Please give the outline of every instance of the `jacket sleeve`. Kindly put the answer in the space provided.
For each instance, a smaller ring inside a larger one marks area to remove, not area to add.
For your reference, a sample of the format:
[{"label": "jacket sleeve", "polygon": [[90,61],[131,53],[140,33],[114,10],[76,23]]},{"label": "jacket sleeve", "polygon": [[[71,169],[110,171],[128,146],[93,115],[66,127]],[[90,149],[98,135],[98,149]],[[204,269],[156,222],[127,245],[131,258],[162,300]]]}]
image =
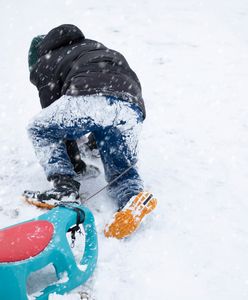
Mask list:
[{"label": "jacket sleeve", "polygon": [[78,147],[77,142],[74,140],[66,140],[65,143],[67,149],[67,153],[73,166],[75,172],[79,174],[82,173],[84,173],[86,170],[86,164],[81,158],[80,151]]}]

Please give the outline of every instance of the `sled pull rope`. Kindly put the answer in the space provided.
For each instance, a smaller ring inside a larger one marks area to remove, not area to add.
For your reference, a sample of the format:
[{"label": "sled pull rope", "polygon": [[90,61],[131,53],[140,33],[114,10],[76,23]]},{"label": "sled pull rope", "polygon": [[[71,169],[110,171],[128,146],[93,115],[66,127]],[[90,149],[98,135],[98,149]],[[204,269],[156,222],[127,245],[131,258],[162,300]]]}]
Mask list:
[{"label": "sled pull rope", "polygon": [[119,175],[110,182],[104,186],[99,190],[95,193],[90,196],[85,200],[84,200],[85,202],[89,200],[97,195],[109,186],[115,182],[125,174],[133,167],[136,165],[134,164],[130,166]]}]

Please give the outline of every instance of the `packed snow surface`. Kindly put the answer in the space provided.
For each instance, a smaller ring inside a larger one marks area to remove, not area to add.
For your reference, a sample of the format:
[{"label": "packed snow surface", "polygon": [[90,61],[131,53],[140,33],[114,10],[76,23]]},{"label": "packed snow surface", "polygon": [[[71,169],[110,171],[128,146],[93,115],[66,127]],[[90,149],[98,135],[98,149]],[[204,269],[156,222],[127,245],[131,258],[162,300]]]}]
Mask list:
[{"label": "packed snow surface", "polygon": [[[141,80],[147,111],[147,118],[144,124],[140,142],[139,168],[147,189],[155,194],[159,201],[158,208],[132,237],[123,241],[105,238],[103,234],[104,225],[110,220],[116,207],[113,201],[103,192],[87,202],[87,206],[94,212],[99,238],[99,262],[93,277],[77,291],[88,291],[95,300],[165,300],[189,299],[194,300],[243,300],[248,299],[248,147],[248,115],[247,92],[248,66],[248,2],[244,0],[134,0],[130,1],[98,0],[87,1],[75,0],[33,1],[1,0],[0,21],[1,48],[0,83],[0,228],[41,215],[41,211],[22,202],[19,197],[24,189],[44,189],[49,187],[44,174],[36,159],[25,128],[31,118],[40,111],[37,90],[30,84],[27,60],[28,49],[33,36],[46,33],[52,28],[64,23],[72,23],[81,28],[86,37],[98,40],[107,46],[122,52]],[[89,197],[106,183],[102,174],[98,178],[82,182],[82,193]],[[49,299],[79,299],[79,295],[74,291],[69,295],[61,296],[53,295]],[[101,166],[98,160],[94,163]]]}]

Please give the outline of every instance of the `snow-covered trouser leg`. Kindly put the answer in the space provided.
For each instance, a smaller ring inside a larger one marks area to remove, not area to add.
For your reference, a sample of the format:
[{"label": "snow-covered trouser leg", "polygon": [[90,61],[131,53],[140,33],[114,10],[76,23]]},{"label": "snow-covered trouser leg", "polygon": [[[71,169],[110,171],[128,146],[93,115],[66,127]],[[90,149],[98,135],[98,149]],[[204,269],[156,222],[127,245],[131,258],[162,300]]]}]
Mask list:
[{"label": "snow-covered trouser leg", "polygon": [[[143,182],[141,179],[137,170],[137,149],[138,139],[141,128],[143,118],[142,117],[142,113],[136,107],[124,102],[114,103],[117,107],[117,117],[112,126],[105,127],[104,130],[99,130],[93,133],[98,146],[104,167],[105,173],[105,177],[108,183],[110,183],[117,177],[124,172],[126,172],[120,178],[112,183],[108,188],[109,193],[117,202],[120,209],[129,201],[132,196],[136,195],[143,190]],[[129,168],[128,172],[125,171]]]},{"label": "snow-covered trouser leg", "polygon": [[116,198],[120,206],[125,205],[129,198],[143,189],[143,184],[138,174],[136,165],[137,159],[137,147],[138,135],[142,121],[142,112],[134,105],[129,103],[115,98],[94,95],[92,96],[63,96],[48,107],[42,110],[33,120],[28,127],[28,131],[34,147],[37,156],[48,178],[56,174],[75,175],[73,168],[66,151],[64,140],[75,140],[89,132],[93,132],[99,148],[105,171],[107,181],[110,182],[124,171],[130,166],[134,166],[116,182],[110,186],[111,195]]},{"label": "snow-covered trouser leg", "polygon": [[65,140],[69,140],[69,137],[76,139],[76,136],[80,137],[82,129],[79,134],[79,131],[77,127],[77,121],[72,112],[69,106],[70,102],[71,102],[69,98],[62,97],[50,106],[44,109],[37,115],[34,118],[28,126],[28,133],[34,147],[36,155],[45,172],[48,179],[52,176],[57,174],[74,176],[75,174],[66,150]]}]

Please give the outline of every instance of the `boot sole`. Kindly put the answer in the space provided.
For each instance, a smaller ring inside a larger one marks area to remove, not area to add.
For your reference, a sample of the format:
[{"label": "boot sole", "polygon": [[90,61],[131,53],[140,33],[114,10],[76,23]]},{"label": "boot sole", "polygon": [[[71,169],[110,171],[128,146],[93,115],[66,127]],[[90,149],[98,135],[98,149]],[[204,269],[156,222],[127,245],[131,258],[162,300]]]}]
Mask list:
[{"label": "boot sole", "polygon": [[51,209],[55,208],[55,205],[50,204],[39,201],[35,199],[30,198],[23,196],[21,198],[22,200],[30,205],[36,206],[37,207],[43,209],[51,210]]},{"label": "boot sole", "polygon": [[153,197],[152,193],[145,192],[141,192],[133,199],[131,203],[129,203],[120,211],[115,214],[113,222],[105,227],[104,233],[106,237],[113,237],[119,239],[125,238],[130,235],[137,230],[140,225],[145,217],[149,214],[156,208],[157,204],[157,199]]}]

